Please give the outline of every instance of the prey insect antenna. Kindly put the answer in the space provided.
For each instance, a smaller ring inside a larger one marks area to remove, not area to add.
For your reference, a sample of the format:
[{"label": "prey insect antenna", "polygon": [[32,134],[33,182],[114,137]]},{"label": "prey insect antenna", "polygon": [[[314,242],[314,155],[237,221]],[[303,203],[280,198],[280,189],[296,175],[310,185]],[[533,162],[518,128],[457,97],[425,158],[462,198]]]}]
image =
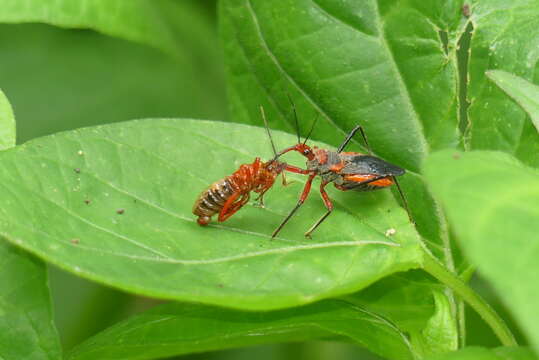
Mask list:
[{"label": "prey insect antenna", "polygon": [[319,113],[317,113],[316,118],[314,120],[310,130],[308,134],[303,143],[303,145],[305,145],[307,141],[310,137],[313,131],[317,121],[319,117]]},{"label": "prey insect antenna", "polygon": [[266,118],[264,109],[262,105],[261,104],[260,109],[261,114],[265,127],[266,131],[270,141],[274,155],[274,159],[276,159],[278,155],[277,154],[276,148],[272,137],[271,134],[268,123]]},{"label": "prey insect antenna", "polygon": [[401,187],[395,176],[392,176],[394,182],[397,187],[398,191],[403,202],[403,205],[408,215],[410,222],[415,225],[415,222],[412,216],[409,208],[408,203],[405,197]]},{"label": "prey insect antenna", "polygon": [[291,104],[293,111],[296,129],[298,141],[298,145],[301,142],[300,137],[300,129],[297,114],[295,103],[293,101],[289,93],[287,93],[287,95],[288,99]]}]

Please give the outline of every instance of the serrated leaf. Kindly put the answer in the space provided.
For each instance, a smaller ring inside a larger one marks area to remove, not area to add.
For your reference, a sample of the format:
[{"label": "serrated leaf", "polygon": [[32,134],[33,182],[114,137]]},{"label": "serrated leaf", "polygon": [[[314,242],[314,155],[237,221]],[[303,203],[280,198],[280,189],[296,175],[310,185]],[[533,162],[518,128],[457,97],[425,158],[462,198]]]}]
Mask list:
[{"label": "serrated leaf", "polygon": [[500,87],[505,93],[511,97],[527,112],[538,131],[539,131],[539,87],[519,77],[501,70],[494,70],[486,73],[486,75]]},{"label": "serrated leaf", "polygon": [[500,150],[513,154],[523,161],[533,166],[539,166],[539,158],[537,154],[539,139],[536,129],[527,121],[525,112],[485,77],[486,71],[498,69],[506,71],[528,80],[532,81],[536,72],[539,55],[539,3],[533,0],[517,0],[513,1],[495,0],[489,1],[473,0],[471,4],[471,20],[474,27],[469,64],[469,75],[470,83],[468,93],[471,104],[469,110],[470,127],[469,140],[470,148],[478,150]]},{"label": "serrated leaf", "polygon": [[[312,137],[336,146],[341,143],[346,133],[359,123],[364,127],[374,153],[408,170],[410,175],[402,181],[419,233],[428,240],[429,248],[447,263],[451,263],[447,232],[445,220],[418,173],[421,161],[431,150],[457,146],[459,140],[456,91],[456,74],[454,48],[446,54],[440,32],[454,33],[460,26],[462,1],[394,2],[359,2],[351,0],[338,2],[322,0],[281,1],[277,4],[262,1],[240,0],[225,0],[220,3],[221,27],[228,66],[229,96],[233,121],[252,123],[256,122],[258,105],[264,104],[273,127],[295,132],[287,92],[291,95],[297,106],[301,127],[305,136],[312,119],[320,115]],[[363,143],[358,136],[351,148]]]},{"label": "serrated leaf", "polygon": [[[113,36],[153,46],[175,55],[182,56],[184,49],[181,44],[197,39],[202,39],[206,40],[211,37],[210,23],[204,23],[203,17],[193,4],[187,1],[180,2],[165,0],[160,1],[142,0],[83,0],[74,2],[69,0],[0,0],[1,7],[0,22],[9,23],[19,23],[42,22],[62,27],[75,28],[89,28]],[[199,47],[205,47],[208,41],[199,41]],[[209,53],[215,53],[209,47]]]},{"label": "serrated leaf", "polygon": [[472,152],[464,154],[447,151],[432,155],[426,162],[425,172],[435,194],[441,199],[462,248],[479,270],[494,286],[501,298],[510,305],[510,309],[522,326],[535,349],[539,349],[539,311],[534,300],[539,298],[539,289],[536,276],[539,271],[539,267],[536,260],[539,256],[538,238],[539,228],[539,172],[523,165],[507,154],[495,152]]},{"label": "serrated leaf", "polygon": [[467,347],[455,352],[429,357],[428,360],[535,360],[538,358],[529,349],[522,347],[503,347],[490,349],[479,347]]},{"label": "serrated leaf", "polygon": [[73,350],[68,358],[72,360],[97,359],[151,359],[183,354],[244,346],[281,342],[301,341],[317,338],[346,338],[388,359],[414,359],[414,351],[403,333],[386,320],[359,307],[340,300],[326,300],[318,303],[294,309],[260,313],[243,312],[197,305],[189,305],[174,303],[160,306],[115,325],[91,338]]},{"label": "serrated leaf", "polygon": [[[189,120],[153,119],[72,131],[36,140],[1,154],[0,188],[3,198],[0,214],[0,233],[13,242],[64,268],[86,277],[141,294],[248,309],[273,309],[302,304],[358,290],[387,275],[419,266],[422,256],[418,237],[404,212],[386,191],[368,194],[329,192],[338,209],[316,234],[314,240],[306,240],[302,234],[324,210],[322,202],[314,195],[282,233],[282,237],[271,241],[269,235],[296,202],[300,189],[300,184],[272,190],[266,209],[247,207],[225,223],[202,228],[196,224],[191,208],[199,192],[216,180],[234,171],[241,163],[252,162],[255,156],[270,155],[264,129],[240,125]],[[276,133],[276,138],[292,141],[292,135]],[[397,230],[393,237],[384,234],[390,227]]]},{"label": "serrated leaf", "polygon": [[14,115],[10,104],[0,88],[0,151],[11,147],[15,145],[16,140],[15,121]]}]

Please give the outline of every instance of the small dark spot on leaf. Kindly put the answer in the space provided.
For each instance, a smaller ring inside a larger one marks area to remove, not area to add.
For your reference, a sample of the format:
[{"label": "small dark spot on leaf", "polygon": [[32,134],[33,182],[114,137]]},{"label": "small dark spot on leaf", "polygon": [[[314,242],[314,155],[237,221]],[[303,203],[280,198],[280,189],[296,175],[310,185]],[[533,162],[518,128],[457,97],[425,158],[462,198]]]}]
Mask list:
[{"label": "small dark spot on leaf", "polygon": [[460,159],[461,156],[460,153],[456,153],[452,155],[453,159],[457,159],[456,160]]},{"label": "small dark spot on leaf", "polygon": [[74,238],[69,241],[73,244],[78,244],[80,243],[80,239],[78,238]]},{"label": "small dark spot on leaf", "polygon": [[223,288],[225,286],[222,284],[218,284],[217,285],[219,288]]},{"label": "small dark spot on leaf", "polygon": [[118,209],[117,208],[116,213],[120,215],[124,214],[125,210],[123,209]]},{"label": "small dark spot on leaf", "polygon": [[470,5],[468,4],[464,4],[462,7],[462,14],[466,17],[470,17],[471,13]]},{"label": "small dark spot on leaf", "polygon": [[81,171],[81,169],[80,168],[76,168],[73,170],[77,173],[80,173]]},{"label": "small dark spot on leaf", "polygon": [[91,202],[91,200],[87,199],[84,200],[85,204],[89,205]]},{"label": "small dark spot on leaf", "polygon": [[391,209],[387,209],[387,212],[390,213],[391,211]]}]

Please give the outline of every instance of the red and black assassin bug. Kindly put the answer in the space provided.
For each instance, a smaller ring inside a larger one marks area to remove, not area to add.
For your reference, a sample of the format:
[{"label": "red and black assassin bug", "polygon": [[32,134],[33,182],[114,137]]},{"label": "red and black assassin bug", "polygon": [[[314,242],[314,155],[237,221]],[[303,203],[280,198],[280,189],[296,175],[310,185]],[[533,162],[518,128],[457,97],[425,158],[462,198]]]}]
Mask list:
[{"label": "red and black assassin bug", "polygon": [[[298,143],[279,152],[276,158],[290,151],[296,151],[307,158],[307,170],[295,171],[309,176],[297,204],[272,234],[272,238],[276,236],[304,202],[310,192],[313,179],[318,175],[321,179],[320,192],[327,211],[304,235],[309,238],[311,233],[329,216],[333,209],[333,205],[325,190],[325,186],[332,182],[337,189],[344,191],[352,190],[359,191],[370,191],[388,187],[395,183],[401,195],[405,209],[409,212],[407,204],[399,185],[395,177],[405,174],[404,169],[372,155],[365,133],[362,127],[358,125],[350,132],[336,151],[307,146],[306,143],[311,134],[315,124],[315,120],[309,134],[302,143],[299,137],[299,129],[295,107],[292,103],[298,134]],[[354,152],[342,152],[357,131],[360,131],[370,155]]]},{"label": "red and black assassin bug", "polygon": [[288,171],[302,174],[303,170],[277,160],[277,154],[262,106],[261,109],[261,114],[265,124],[266,129],[275,157],[271,160],[263,163],[258,156],[251,164],[242,164],[233,174],[215,182],[200,194],[194,203],[192,211],[194,215],[198,216],[197,223],[202,226],[207,225],[210,221],[212,216],[218,213],[218,221],[222,222],[226,220],[243,207],[249,200],[252,191],[260,194],[257,199],[263,205],[263,196],[273,185],[277,176],[283,174],[283,185],[287,185],[283,171]]}]

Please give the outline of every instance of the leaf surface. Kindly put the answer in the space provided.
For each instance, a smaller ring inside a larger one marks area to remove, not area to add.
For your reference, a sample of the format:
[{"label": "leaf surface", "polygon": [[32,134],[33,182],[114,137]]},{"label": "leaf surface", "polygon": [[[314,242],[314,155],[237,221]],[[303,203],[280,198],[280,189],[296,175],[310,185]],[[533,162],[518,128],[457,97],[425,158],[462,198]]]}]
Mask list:
[{"label": "leaf surface", "polygon": [[536,83],[539,60],[539,2],[532,0],[517,0],[513,1],[495,0],[489,1],[473,0],[471,4],[471,19],[474,29],[471,41],[469,68],[469,85],[468,94],[470,103],[469,114],[470,126],[468,140],[471,149],[482,150],[500,150],[513,154],[526,163],[535,167],[539,167],[538,147],[539,135],[534,127],[526,118],[526,113],[486,77],[486,72],[492,70],[503,70],[527,80]]},{"label": "leaf surface", "polygon": [[259,313],[243,312],[205,306],[174,303],[160,306],[115,325],[84,342],[70,353],[68,359],[79,360],[104,358],[111,359],[151,359],[183,354],[252,345],[282,342],[301,341],[316,338],[345,338],[363,346],[380,355],[390,359],[413,359],[412,349],[404,333],[400,332],[395,326],[383,318],[365,311],[359,307],[340,300],[326,300],[315,304],[293,309]]},{"label": "leaf surface", "polygon": [[507,94],[515,100],[527,113],[530,117],[536,128],[539,132],[539,86],[533,84],[519,77],[501,70],[495,70],[487,72],[487,76]]},{"label": "leaf surface", "polygon": [[[204,21],[201,12],[196,9],[195,3],[188,1],[177,2],[168,0],[155,1],[147,0],[133,0],[129,1],[115,0],[83,0],[74,2],[69,0],[0,0],[1,7],[0,22],[9,23],[20,23],[41,22],[62,27],[73,28],[89,28],[105,34],[156,47],[180,57],[185,48],[183,43],[199,40],[199,47],[205,47],[208,43],[202,40],[211,38],[211,27],[209,23]],[[216,51],[208,48],[208,54]]]},{"label": "leaf surface", "polygon": [[15,120],[13,112],[10,104],[2,90],[0,88],[0,151],[11,147],[15,145],[16,139]]},{"label": "leaf surface", "polygon": [[534,360],[538,358],[528,348],[521,347],[503,347],[490,349],[479,347],[467,347],[458,351],[436,356],[430,357],[427,360]]},{"label": "leaf surface", "polygon": [[[362,194],[330,191],[339,210],[316,232],[313,240],[304,239],[303,233],[324,211],[323,204],[314,194],[278,239],[271,241],[269,235],[297,200],[301,185],[276,186],[267,198],[268,206],[264,209],[247,206],[226,222],[204,228],[197,225],[191,209],[197,195],[210,184],[260,155],[270,156],[263,129],[223,123],[173,119],[152,119],[91,128],[58,134],[33,141],[1,154],[0,189],[4,197],[0,220],[0,233],[13,242],[64,268],[86,277],[141,294],[248,309],[272,309],[297,305],[358,290],[391,273],[418,267],[422,257],[418,237],[404,212],[386,191]],[[292,141],[293,136],[277,133],[276,138]],[[395,236],[385,236],[387,229],[396,229]]]},{"label": "leaf surface", "polygon": [[[47,280],[46,268],[42,262],[9,244],[4,238],[0,237],[0,360],[14,360],[25,359],[32,360],[45,359],[50,360],[61,359],[61,351],[58,336],[52,320],[51,302]],[[0,150],[15,146],[15,120],[9,103],[2,91],[0,91]]]},{"label": "leaf surface", "polygon": [[433,155],[426,163],[425,172],[435,194],[442,200],[452,226],[466,255],[476,264],[480,272],[491,282],[501,298],[506,302],[528,336],[534,349],[539,349],[539,311],[534,300],[539,298],[539,287],[537,281],[539,266],[536,260],[539,255],[539,171],[524,166],[511,156],[497,152],[472,152],[464,154],[450,151],[445,151]]}]

